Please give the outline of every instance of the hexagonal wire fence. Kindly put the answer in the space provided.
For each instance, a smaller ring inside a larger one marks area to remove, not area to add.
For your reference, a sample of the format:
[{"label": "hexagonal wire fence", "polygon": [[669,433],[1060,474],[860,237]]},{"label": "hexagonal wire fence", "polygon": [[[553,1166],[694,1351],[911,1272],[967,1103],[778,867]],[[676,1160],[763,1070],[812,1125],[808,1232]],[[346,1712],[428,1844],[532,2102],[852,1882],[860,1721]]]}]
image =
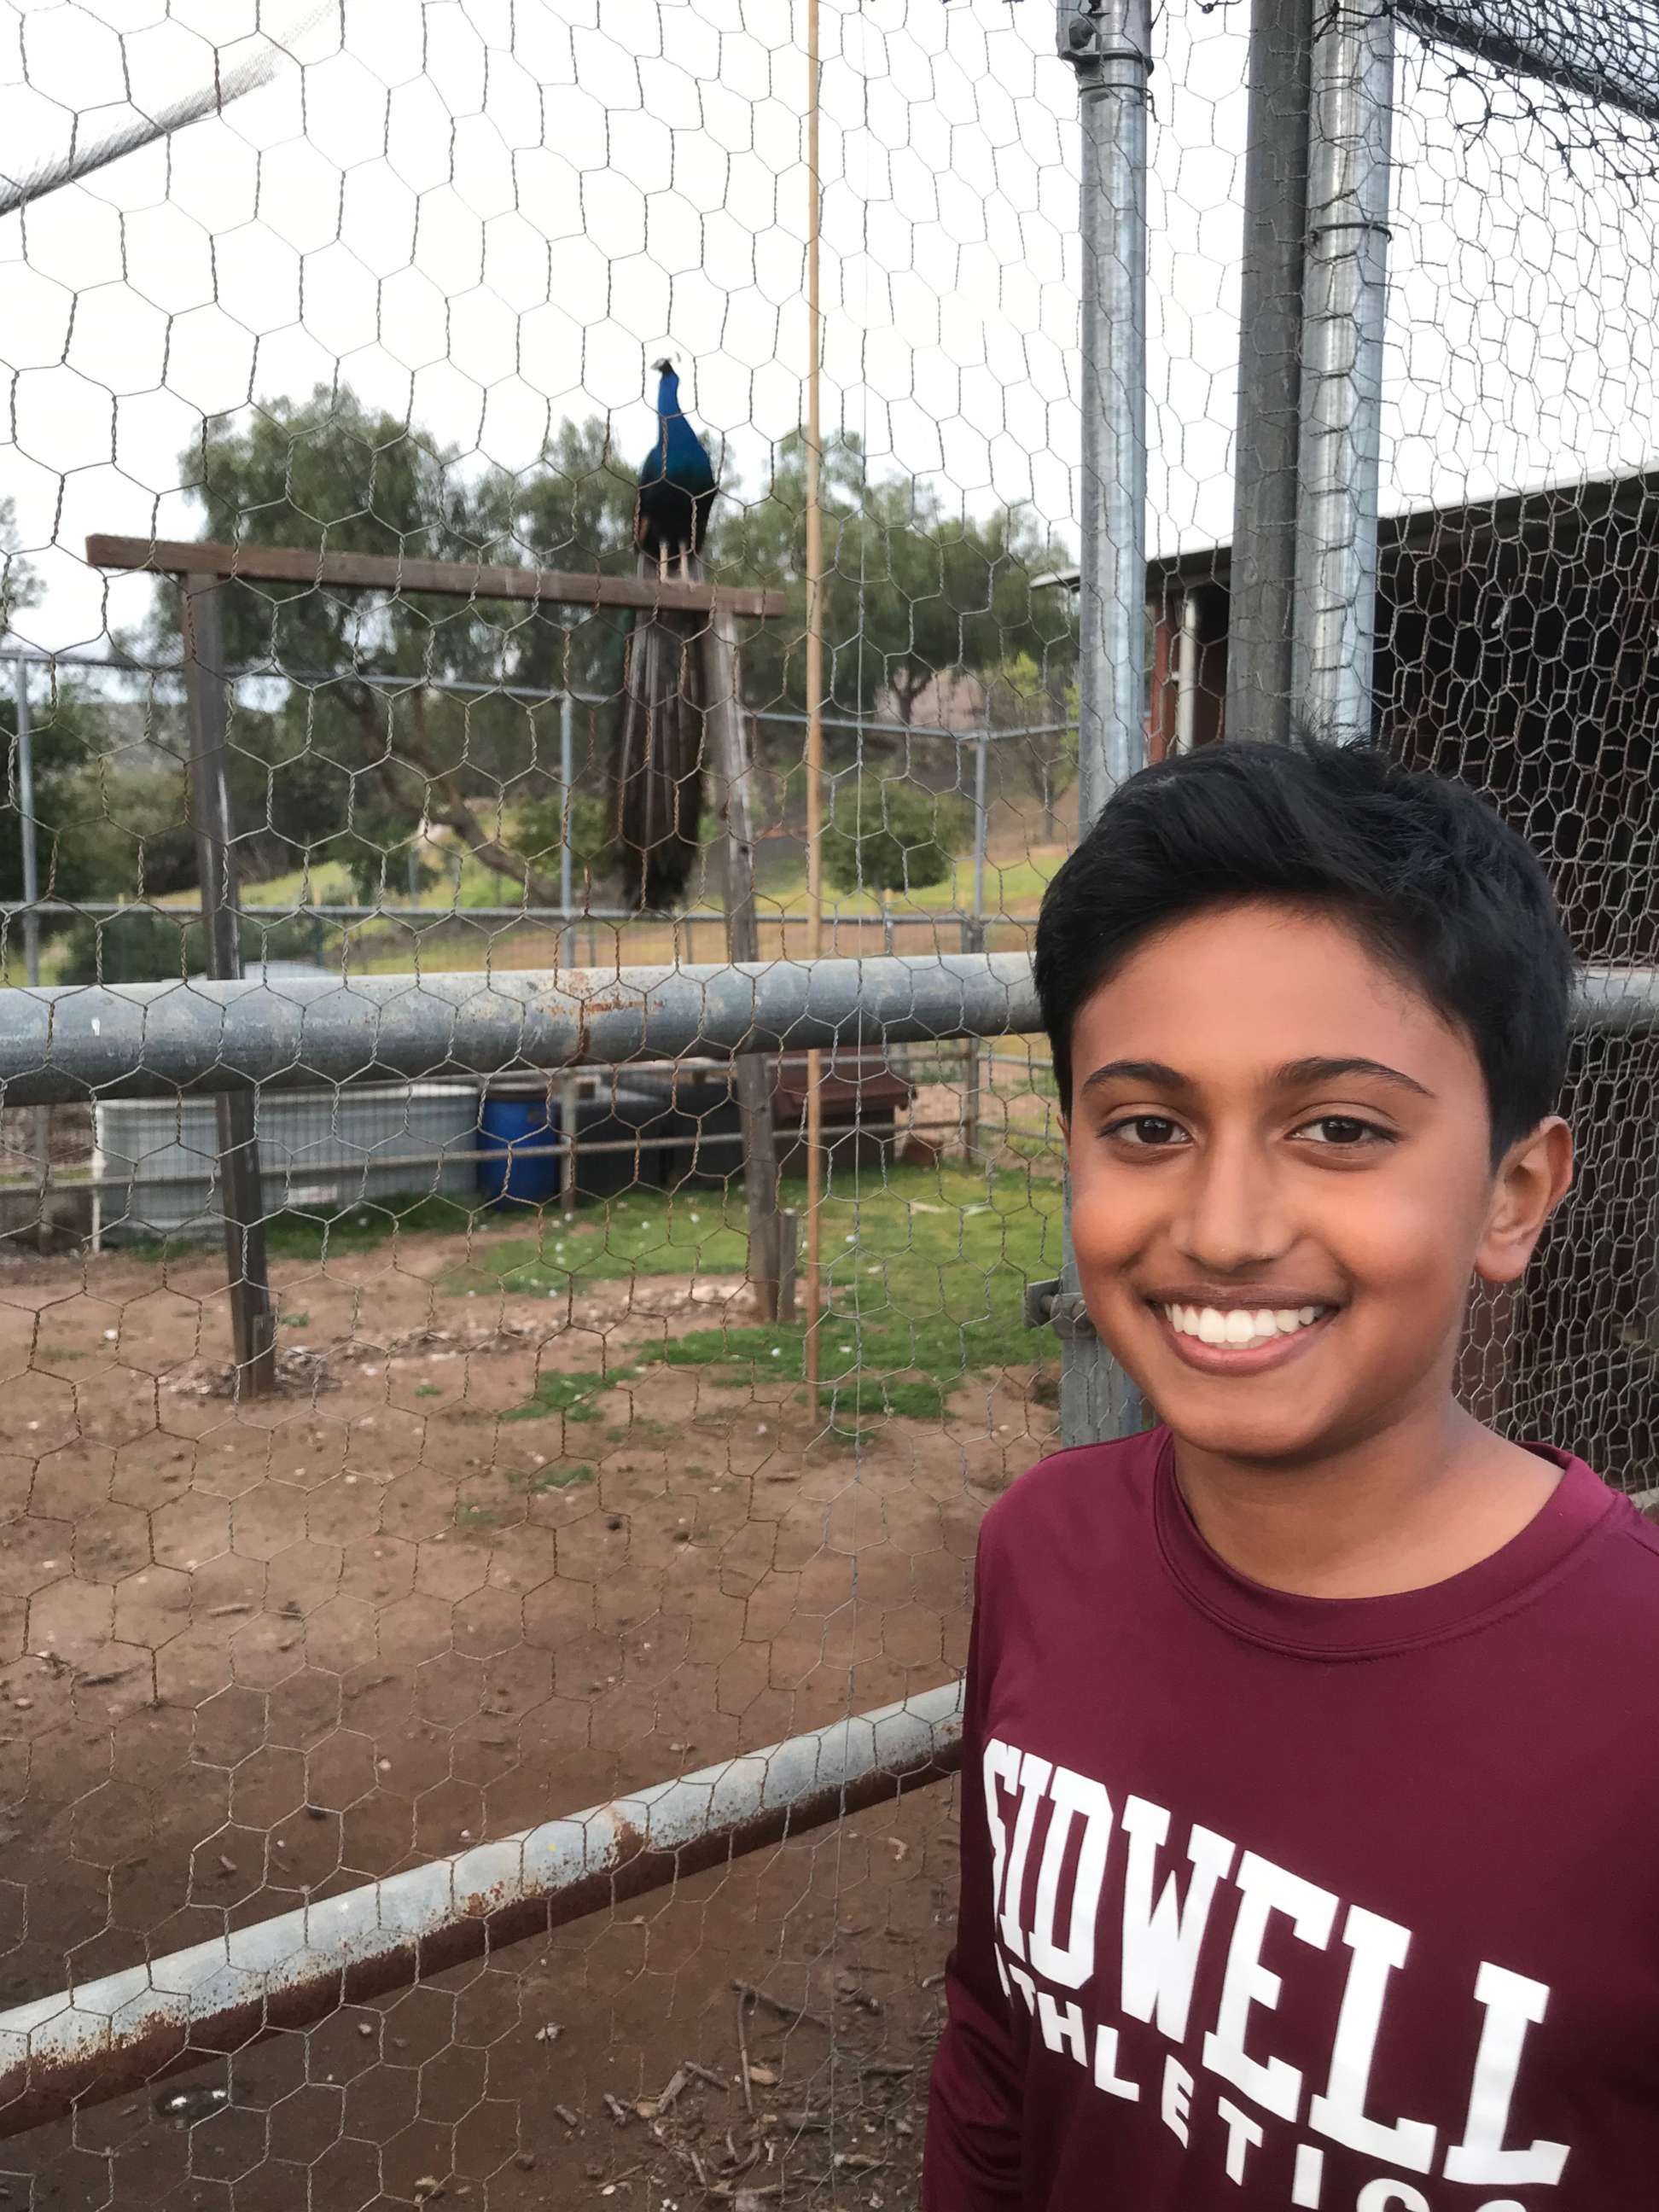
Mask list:
[{"label": "hexagonal wire fence", "polygon": [[[1075,835],[1102,677],[1089,660],[1091,445],[1080,433],[1078,88],[1045,9],[896,0],[823,9],[817,153],[805,137],[806,21],[740,0],[297,4],[9,4],[0,94],[21,175],[0,218],[10,432],[4,459],[11,828],[5,834],[0,1605],[6,2185],[27,2203],[161,2206],[911,2202],[954,1899],[953,1787],[915,1788],[949,1770],[978,1517],[1059,1433],[1059,1355],[1024,1305],[1063,1257],[1060,1133],[1026,957],[1042,886]],[[1654,890],[1653,112],[1639,26],[1599,24],[1595,81],[1558,18],[1411,9],[1395,58],[1374,699],[1384,741],[1478,782],[1546,852],[1581,951],[1595,967],[1571,1078],[1582,1178],[1525,1298],[1476,1316],[1464,1382],[1492,1419],[1572,1443],[1633,1491],[1655,1486]],[[1158,23],[1148,158],[1147,507],[1145,751],[1209,744],[1297,684],[1234,543],[1239,264],[1252,56],[1234,8]],[[635,538],[662,431],[665,358],[720,486],[699,557]],[[809,665],[805,259],[815,166],[823,258],[822,699]],[[1338,386],[1365,368],[1315,351],[1299,264],[1292,350]],[[822,729],[822,804],[809,818],[809,722]]]}]

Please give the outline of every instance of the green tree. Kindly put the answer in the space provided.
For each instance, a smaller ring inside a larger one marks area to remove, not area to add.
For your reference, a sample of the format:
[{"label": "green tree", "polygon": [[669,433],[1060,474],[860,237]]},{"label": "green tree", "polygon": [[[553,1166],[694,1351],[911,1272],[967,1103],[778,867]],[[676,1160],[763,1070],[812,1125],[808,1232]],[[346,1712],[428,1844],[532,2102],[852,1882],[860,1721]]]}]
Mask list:
[{"label": "green tree", "polygon": [[987,708],[993,727],[1009,732],[1050,726],[1042,735],[1010,739],[1002,752],[1016,747],[1033,792],[1043,808],[1043,842],[1060,842],[1059,805],[1076,785],[1079,764],[1078,725],[1080,697],[1075,676],[1060,684],[1047,679],[1033,656],[1022,653],[1004,662],[987,684]]},{"label": "green tree", "polygon": [[[247,881],[337,859],[363,884],[398,884],[435,827],[538,903],[557,898],[557,852],[546,833],[561,805],[558,702],[509,699],[490,686],[574,687],[597,698],[577,711],[576,788],[603,801],[629,617],[623,611],[232,582],[222,592],[226,653],[232,665],[288,671],[299,683],[237,685],[232,708],[233,793]],[[274,399],[208,425],[182,465],[207,538],[325,550],[614,574],[632,571],[635,460],[616,453],[604,420],[562,423],[527,469],[480,471],[409,422],[369,407],[348,388],[319,387],[307,400]],[[1046,685],[1063,687],[1076,658],[1071,611],[1060,593],[1031,592],[1031,578],[1065,556],[1024,510],[1002,509],[982,520],[946,510],[936,492],[899,476],[872,481],[857,440],[841,438],[824,455],[829,701],[834,711],[866,716],[885,691],[908,721],[937,674],[1032,664]],[[763,490],[750,500],[733,478],[718,509],[705,565],[714,579],[785,586],[790,615],[757,628],[745,647],[745,690],[757,707],[801,708],[805,684],[805,450],[799,434],[778,448]],[[172,592],[160,599],[153,644],[178,647],[181,605]],[[609,864],[608,838],[588,837],[592,872]],[[432,692],[422,678],[456,679],[470,688],[459,695]],[[404,689],[363,681],[368,673],[408,677]],[[832,741],[832,757],[850,757],[851,742]]]},{"label": "green tree", "polygon": [[[232,583],[222,592],[226,655],[233,665],[269,665],[306,679],[292,690],[239,686],[232,717],[233,793],[250,878],[337,858],[363,878],[403,883],[407,850],[429,824],[445,824],[477,858],[542,902],[556,897],[556,884],[520,849],[511,830],[515,810],[553,795],[558,771],[558,707],[505,699],[489,685],[573,681],[586,690],[614,684],[623,625],[592,616],[566,634],[556,611],[520,602]],[[564,425],[533,471],[475,478],[451,450],[343,389],[319,388],[307,401],[267,400],[238,420],[212,422],[183,462],[209,538],[457,562],[608,568],[631,557],[632,486],[609,460],[602,424]],[[174,594],[158,608],[158,644],[178,646],[181,609]],[[421,678],[453,678],[482,689],[457,696],[424,690]],[[408,675],[406,690],[364,683],[368,673]]]},{"label": "green tree", "polygon": [[[1076,660],[1075,625],[1063,594],[1031,589],[1032,580],[1066,561],[1066,551],[1024,510],[1003,507],[983,520],[946,508],[939,495],[921,482],[896,475],[872,481],[860,441],[848,434],[826,447],[821,483],[826,568],[823,621],[826,693],[831,709],[842,715],[869,714],[880,691],[890,690],[903,722],[913,720],[919,699],[936,677],[953,671],[981,674],[1022,655],[1062,686]],[[761,627],[745,647],[746,684],[754,703],[800,709],[805,699],[805,439],[797,432],[779,446],[765,493],[748,502],[734,487],[722,503],[711,538],[709,572],[729,580],[784,586],[791,596],[788,617]]]},{"label": "green tree", "polygon": [[31,562],[18,550],[15,500],[9,496],[0,497],[0,631],[9,628],[17,611],[38,604],[41,594],[40,579]]},{"label": "green tree", "polygon": [[[53,901],[152,896],[190,887],[195,878],[193,848],[181,765],[161,745],[132,744],[110,726],[107,706],[62,679],[47,689],[33,673],[31,718],[37,866],[41,898]],[[16,711],[14,694],[0,696],[0,738],[5,743],[9,771],[0,801],[0,900],[14,903],[23,897],[22,831],[16,746]]]}]

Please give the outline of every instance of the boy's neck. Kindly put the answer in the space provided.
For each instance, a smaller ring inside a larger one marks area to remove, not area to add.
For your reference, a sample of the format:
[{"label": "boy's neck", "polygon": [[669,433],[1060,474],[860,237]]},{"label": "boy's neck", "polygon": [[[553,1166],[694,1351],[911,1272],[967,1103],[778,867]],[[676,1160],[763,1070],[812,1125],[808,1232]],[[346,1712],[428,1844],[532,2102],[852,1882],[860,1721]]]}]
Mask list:
[{"label": "boy's neck", "polygon": [[1185,1502],[1202,1537],[1228,1565],[1261,1584],[1291,1594],[1342,1599],[1382,1596],[1428,1586],[1479,1564],[1516,1536],[1538,1513],[1560,1478],[1553,1464],[1494,1436],[1448,1396],[1401,1422],[1313,1463],[1290,1468],[1232,1459],[1176,1442],[1176,1472]]}]

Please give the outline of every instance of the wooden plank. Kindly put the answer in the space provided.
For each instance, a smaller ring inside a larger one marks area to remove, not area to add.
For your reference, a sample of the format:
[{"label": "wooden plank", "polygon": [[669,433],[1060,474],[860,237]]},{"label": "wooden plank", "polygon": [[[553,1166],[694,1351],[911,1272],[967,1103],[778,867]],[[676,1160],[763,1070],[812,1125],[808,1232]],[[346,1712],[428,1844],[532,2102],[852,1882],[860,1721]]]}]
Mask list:
[{"label": "wooden plank", "polygon": [[[723,867],[727,955],[733,963],[758,962],[760,956],[754,872],[752,768],[744,724],[734,617],[721,608],[702,637],[708,766],[715,782]],[[743,1139],[749,1237],[748,1272],[761,1319],[780,1319],[784,1268],[780,1235],[778,1159],[766,1063],[759,1054],[739,1054],[734,1066]]]},{"label": "wooden plank", "polygon": [[[228,778],[227,708],[218,577],[203,573],[186,579],[184,626],[191,802],[199,876],[207,974],[216,981],[240,978],[237,875]],[[270,1297],[263,1194],[253,1096],[224,1093],[216,1099],[220,1163],[219,1193],[224,1228],[234,1346],[240,1393],[253,1398],[270,1395],[276,1387],[274,1318]]]},{"label": "wooden plank", "polygon": [[642,577],[528,569],[512,566],[320,552],[303,548],[155,539],[93,533],[87,539],[87,560],[92,567],[345,590],[369,589],[487,600],[504,599],[589,608],[653,609],[758,618],[781,617],[787,611],[787,595],[783,591]]}]

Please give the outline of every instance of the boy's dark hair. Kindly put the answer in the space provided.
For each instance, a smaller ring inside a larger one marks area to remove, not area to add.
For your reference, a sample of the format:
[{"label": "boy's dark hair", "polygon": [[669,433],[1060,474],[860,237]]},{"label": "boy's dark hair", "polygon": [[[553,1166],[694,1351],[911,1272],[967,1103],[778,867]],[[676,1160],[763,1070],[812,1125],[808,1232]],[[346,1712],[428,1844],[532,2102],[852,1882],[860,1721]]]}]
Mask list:
[{"label": "boy's dark hair", "polygon": [[1351,923],[1370,949],[1473,1042],[1491,1105],[1492,1160],[1553,1109],[1565,1073],[1575,963],[1543,869],[1529,846],[1472,791],[1428,772],[1403,769],[1376,749],[1301,737],[1289,745],[1224,743],[1151,766],[1124,782],[1047,889],[1036,931],[1036,981],[1064,1110],[1071,1109],[1071,1034],[1079,1009],[1148,935],[1217,904],[1254,899],[1321,902]]}]

